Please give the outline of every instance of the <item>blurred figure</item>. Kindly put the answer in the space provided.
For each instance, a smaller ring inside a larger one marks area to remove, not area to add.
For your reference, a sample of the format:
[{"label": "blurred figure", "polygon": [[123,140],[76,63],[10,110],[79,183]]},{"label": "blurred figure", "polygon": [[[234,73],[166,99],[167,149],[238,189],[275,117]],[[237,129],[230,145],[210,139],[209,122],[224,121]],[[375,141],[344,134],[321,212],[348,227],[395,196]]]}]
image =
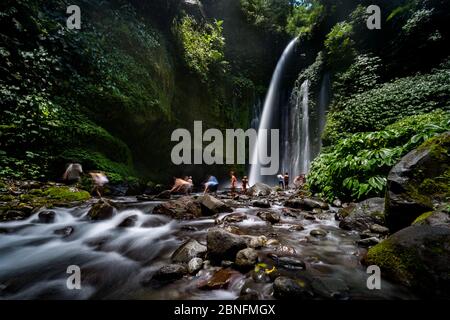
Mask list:
[{"label": "blurred figure", "polygon": [[284,179],[283,178],[284,182],[284,189],[287,190],[289,189],[289,176],[288,172],[285,172]]},{"label": "blurred figure", "polygon": [[243,193],[246,193],[247,191],[248,181],[248,177],[246,176],[244,176],[241,183],[242,183],[242,189]]},{"label": "blurred figure", "polygon": [[92,193],[95,191],[100,198],[102,198],[102,194],[104,187],[104,185],[108,183],[109,181],[105,174],[104,173],[99,171],[100,172],[91,172],[89,173],[93,181],[94,185],[94,187],[91,193]]},{"label": "blurred figure", "polygon": [[81,164],[77,163],[70,163],[67,167],[64,173],[63,178],[64,182],[68,184],[72,184],[80,182],[83,172]]},{"label": "blurred figure", "polygon": [[183,178],[185,179],[178,178],[174,178],[175,180],[174,185],[170,191],[170,193],[178,192],[182,193],[183,192],[187,194],[188,194],[192,187],[190,183],[186,180],[188,180],[188,177]]},{"label": "blurred figure", "polygon": [[277,179],[278,179],[279,186],[281,189],[285,189],[284,182],[284,177],[281,173],[277,175]]},{"label": "blurred figure", "polygon": [[190,195],[192,193],[193,187],[194,186],[192,176],[189,176],[187,180],[186,180],[189,184],[188,191],[187,189],[187,194]]},{"label": "blurred figure", "polygon": [[231,184],[231,196],[234,197],[235,195],[237,184],[237,179],[235,175],[234,171],[232,171],[230,172]]},{"label": "blurred figure", "polygon": [[205,184],[204,194],[205,194],[209,192],[217,192],[218,186],[219,184],[217,178],[214,176],[209,176],[209,177],[206,183]]},{"label": "blurred figure", "polygon": [[293,184],[294,182],[294,184],[297,189],[302,189],[304,186],[306,182],[306,179],[304,174],[298,175],[300,176],[295,177]]}]

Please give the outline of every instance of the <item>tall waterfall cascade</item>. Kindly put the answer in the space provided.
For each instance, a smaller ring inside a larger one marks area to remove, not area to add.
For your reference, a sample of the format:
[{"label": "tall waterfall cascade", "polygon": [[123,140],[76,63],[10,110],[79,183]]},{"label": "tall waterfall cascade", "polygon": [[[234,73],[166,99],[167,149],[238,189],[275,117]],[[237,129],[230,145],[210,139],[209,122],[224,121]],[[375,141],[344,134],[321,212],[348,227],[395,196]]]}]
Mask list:
[{"label": "tall waterfall cascade", "polygon": [[[292,55],[297,39],[293,39],[284,51],[275,69],[260,117],[254,116],[252,123],[252,128],[258,122],[258,140],[252,151],[252,159],[249,179],[250,185],[259,182],[272,183],[276,181],[276,176],[269,177],[261,175],[261,165],[258,161],[258,152],[263,147],[262,143],[268,143],[268,139],[261,139],[261,129],[274,129],[279,123],[280,135],[280,173],[288,173],[292,181],[295,176],[309,173],[311,163],[320,152],[322,144],[321,137],[325,127],[327,110],[330,98],[330,75],[326,72],[322,77],[320,84],[320,89],[311,87],[311,81],[307,79],[296,83],[292,89],[290,102],[285,105],[280,105],[280,89],[288,58]],[[262,105],[255,106],[256,115]]]},{"label": "tall waterfall cascade", "polygon": [[258,135],[258,139],[256,145],[252,148],[251,157],[252,158],[249,179],[250,186],[257,182],[268,181],[260,174],[261,170],[261,165],[258,159],[258,153],[263,147],[262,143],[266,143],[268,139],[261,139],[260,132],[261,134],[261,129],[265,129],[269,130],[273,128],[274,120],[278,118],[277,112],[279,108],[279,90],[288,59],[294,51],[297,42],[297,38],[294,38],[285,49],[275,68],[265,100],[261,116],[259,120]]}]

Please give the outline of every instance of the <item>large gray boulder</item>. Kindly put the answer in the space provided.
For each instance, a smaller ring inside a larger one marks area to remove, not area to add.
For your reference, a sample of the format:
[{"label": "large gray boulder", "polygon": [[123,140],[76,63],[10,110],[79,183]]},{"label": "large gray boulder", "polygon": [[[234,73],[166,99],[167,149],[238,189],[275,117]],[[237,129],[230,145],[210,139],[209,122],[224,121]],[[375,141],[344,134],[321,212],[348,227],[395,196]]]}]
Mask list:
[{"label": "large gray boulder", "polygon": [[410,152],[405,156],[393,167],[388,176],[387,183],[386,204],[385,213],[387,225],[393,233],[410,225],[416,218],[422,214],[433,210],[433,202],[443,200],[450,195],[449,181],[450,153],[450,131],[439,136],[429,140],[416,149]]},{"label": "large gray boulder", "polygon": [[229,260],[234,261],[237,253],[241,250],[247,247],[246,242],[244,238],[234,234],[228,232],[220,228],[211,228],[207,234],[207,242],[208,256],[211,260],[215,262],[219,262],[223,260]]},{"label": "large gray boulder", "polygon": [[273,191],[271,187],[270,186],[263,183],[255,183],[254,185],[247,190],[247,194],[251,196],[259,197],[260,196],[269,196],[272,192]]},{"label": "large gray boulder", "polygon": [[360,232],[371,229],[371,226],[376,225],[384,225],[384,216],[385,198],[372,198],[363,201],[359,203],[352,203],[347,207],[340,210],[339,215],[343,218],[340,222],[339,227],[346,230],[355,230]]},{"label": "large gray boulder", "polygon": [[233,212],[233,209],[229,206],[220,200],[210,195],[206,195],[204,196],[199,198],[198,202],[200,203],[201,211],[203,216],[209,216],[214,215],[219,213],[232,212]]},{"label": "large gray boulder", "polygon": [[417,295],[428,298],[433,298],[446,299],[450,298],[450,228],[440,226],[418,225],[414,225],[401,230],[391,236],[369,250],[364,262],[368,265],[376,265],[380,267],[382,271],[382,275],[411,288]]},{"label": "large gray boulder", "polygon": [[201,244],[195,239],[190,239],[185,242],[173,253],[171,258],[173,262],[182,263],[189,263],[193,258],[202,257],[206,254],[207,247]]}]

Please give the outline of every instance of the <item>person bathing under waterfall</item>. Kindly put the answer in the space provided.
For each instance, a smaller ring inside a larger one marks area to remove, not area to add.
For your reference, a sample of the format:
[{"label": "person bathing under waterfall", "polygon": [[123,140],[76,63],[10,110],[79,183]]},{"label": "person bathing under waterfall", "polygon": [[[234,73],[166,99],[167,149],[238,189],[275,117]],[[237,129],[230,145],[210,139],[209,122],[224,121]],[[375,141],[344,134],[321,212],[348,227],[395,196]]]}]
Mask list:
[{"label": "person bathing under waterfall", "polygon": [[241,183],[242,185],[242,192],[245,194],[247,191],[248,181],[248,177],[246,176],[245,175],[242,179]]},{"label": "person bathing under waterfall", "polygon": [[234,198],[236,190],[237,184],[237,179],[235,175],[234,171],[232,171],[230,172],[231,184],[231,197]]},{"label": "person bathing under waterfall", "polygon": [[289,189],[289,176],[288,172],[285,172],[284,179],[284,189],[287,190]]},{"label": "person bathing under waterfall", "polygon": [[209,177],[207,181],[204,185],[205,185],[204,194],[208,193],[209,192],[217,192],[218,187],[219,183],[216,177],[214,176],[209,176]]},{"label": "person bathing under waterfall", "polygon": [[183,193],[190,194],[191,191],[193,186],[192,180],[192,178],[190,183],[189,181],[189,177],[185,177],[184,179],[180,178],[175,178],[174,176],[174,185],[170,191],[170,193],[178,192]]},{"label": "person bathing under waterfall", "polygon": [[279,186],[282,190],[285,189],[284,184],[284,177],[281,173],[277,175]]}]

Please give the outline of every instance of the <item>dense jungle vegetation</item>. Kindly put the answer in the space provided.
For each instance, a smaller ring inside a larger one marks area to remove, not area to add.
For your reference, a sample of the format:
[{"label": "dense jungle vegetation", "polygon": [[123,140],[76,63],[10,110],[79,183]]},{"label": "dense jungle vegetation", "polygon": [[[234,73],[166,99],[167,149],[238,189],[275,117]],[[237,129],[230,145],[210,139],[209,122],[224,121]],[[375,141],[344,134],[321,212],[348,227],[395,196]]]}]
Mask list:
[{"label": "dense jungle vegetation", "polygon": [[[213,0],[193,1],[171,0],[77,0],[69,3],[82,7],[82,30],[67,30],[66,25],[68,1],[6,0],[0,6],[0,89],[1,93],[0,144],[0,177],[20,179],[59,179],[65,163],[81,162],[86,169],[105,170],[113,182],[153,181],[167,183],[169,178],[185,170],[170,164],[170,134],[174,128],[191,127],[194,119],[202,118],[206,127],[227,128],[249,128],[255,101],[263,99],[277,59],[290,39],[299,36],[298,70],[293,71],[298,81],[308,78],[312,84],[311,97],[313,106],[319,94],[319,83],[324,74],[331,74],[332,98],[323,139],[322,153],[313,164],[308,183],[310,190],[329,198],[359,199],[383,194],[387,172],[399,158],[428,138],[450,129],[450,111],[449,4],[446,0],[336,0]],[[381,30],[369,30],[365,24],[370,15],[365,9],[373,3],[381,8]],[[211,173],[224,171],[219,167],[210,169]]]}]

